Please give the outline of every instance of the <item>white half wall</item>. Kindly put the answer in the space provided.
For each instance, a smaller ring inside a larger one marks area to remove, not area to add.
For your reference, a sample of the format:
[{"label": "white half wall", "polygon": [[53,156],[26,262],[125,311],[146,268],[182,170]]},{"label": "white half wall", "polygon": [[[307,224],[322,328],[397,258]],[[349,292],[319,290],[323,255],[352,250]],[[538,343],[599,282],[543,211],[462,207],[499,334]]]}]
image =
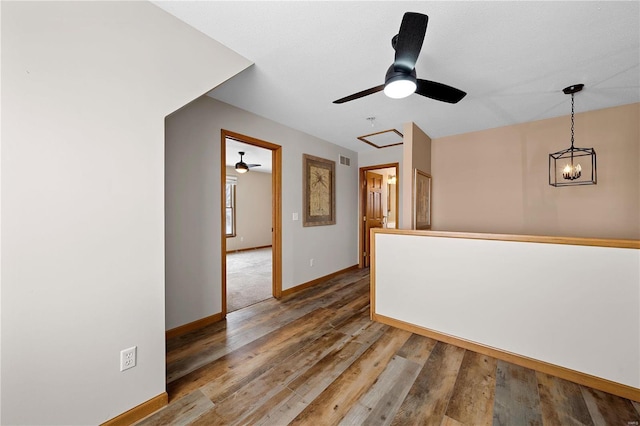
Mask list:
[{"label": "white half wall", "polygon": [[377,233],[375,237],[375,309],[378,314],[471,341],[599,377],[640,389],[640,250],[633,249],[523,242],[498,241]]},{"label": "white half wall", "polygon": [[[221,129],[227,130],[282,146],[282,288],[285,290],[357,264],[358,236],[358,180],[357,153],[226,104],[204,95],[166,119],[166,163],[167,173],[166,196],[167,209],[166,228],[167,295],[166,299],[167,319],[166,328],[171,329],[221,312],[221,254],[220,157]],[[328,226],[302,227],[302,207],[303,157],[304,153],[336,161],[336,224]],[[352,158],[352,166],[346,166],[339,164],[339,154]],[[292,220],[295,212],[300,220]],[[310,259],[314,259],[314,266],[310,266]]]},{"label": "white half wall", "polygon": [[[2,2],[2,143],[1,150],[2,306],[1,424],[11,425],[98,425],[165,392],[164,244],[164,117],[249,66],[250,62],[146,1],[105,2]],[[120,350],[137,345],[137,367],[119,372]]]}]

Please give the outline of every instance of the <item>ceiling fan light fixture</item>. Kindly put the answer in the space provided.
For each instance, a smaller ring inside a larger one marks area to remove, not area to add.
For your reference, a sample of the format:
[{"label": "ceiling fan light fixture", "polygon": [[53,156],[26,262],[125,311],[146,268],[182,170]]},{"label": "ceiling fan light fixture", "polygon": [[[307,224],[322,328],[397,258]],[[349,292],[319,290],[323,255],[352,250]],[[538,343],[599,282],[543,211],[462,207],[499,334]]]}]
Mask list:
[{"label": "ceiling fan light fixture", "polygon": [[393,65],[388,70],[385,79],[384,93],[387,96],[394,99],[399,99],[407,97],[415,92],[417,88],[417,82],[415,69],[410,72],[410,73],[403,70],[396,70]]},{"label": "ceiling fan light fixture", "polygon": [[416,82],[409,79],[399,79],[388,83],[385,85],[384,92],[386,96],[395,99],[399,99],[407,97],[415,92],[417,86]]},{"label": "ceiling fan light fixture", "polygon": [[239,162],[235,164],[235,170],[239,173],[245,173],[249,171],[249,168],[246,163],[242,162]]}]

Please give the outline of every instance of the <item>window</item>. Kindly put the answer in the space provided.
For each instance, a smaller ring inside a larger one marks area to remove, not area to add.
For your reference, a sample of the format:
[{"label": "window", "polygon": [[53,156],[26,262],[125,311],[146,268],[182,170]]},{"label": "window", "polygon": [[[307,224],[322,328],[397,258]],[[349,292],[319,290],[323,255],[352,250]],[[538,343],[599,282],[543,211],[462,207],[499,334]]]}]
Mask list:
[{"label": "window", "polygon": [[237,177],[233,176],[226,176],[226,194],[225,198],[226,202],[226,218],[225,222],[226,226],[226,237],[236,237],[236,217],[235,213],[236,205],[236,191]]}]

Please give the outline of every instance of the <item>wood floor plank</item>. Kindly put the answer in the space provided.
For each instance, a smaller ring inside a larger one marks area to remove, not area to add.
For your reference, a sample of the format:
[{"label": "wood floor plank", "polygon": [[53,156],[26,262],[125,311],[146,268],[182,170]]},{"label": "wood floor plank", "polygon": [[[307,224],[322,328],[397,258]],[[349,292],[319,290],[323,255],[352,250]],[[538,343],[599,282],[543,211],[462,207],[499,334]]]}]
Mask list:
[{"label": "wood floor plank", "polygon": [[241,326],[228,326],[225,334],[221,333],[214,338],[200,343],[201,349],[187,356],[181,353],[182,357],[176,359],[176,355],[171,355],[172,361],[168,364],[167,373],[168,382],[172,382],[196,369],[221,357],[292,322],[317,309],[321,308],[325,301],[316,299],[316,302],[297,309],[275,310],[268,315],[262,317],[260,321],[252,320]]},{"label": "wood floor plank", "polygon": [[[287,358],[303,350],[308,350],[307,346],[311,344],[326,333],[332,330],[332,319],[341,314],[334,311],[327,322],[324,317],[319,317],[317,325],[312,323],[305,317],[299,326],[300,331],[295,333],[293,328],[290,336],[283,336],[280,340],[277,333],[270,334],[263,345],[247,353],[244,361],[237,364],[232,368],[212,379],[204,386],[200,388],[204,394],[210,398],[213,402],[217,403],[272,368],[276,362],[286,362]],[[353,322],[358,322],[359,318],[355,317]],[[355,316],[350,312],[351,318]],[[291,328],[287,327],[280,330]]]},{"label": "wood floor plank", "polygon": [[345,369],[358,357],[368,350],[370,346],[376,342],[391,328],[382,324],[369,321],[364,329],[352,337],[347,344],[353,346],[353,356],[343,348],[336,349],[322,359],[308,371],[290,383],[288,387],[298,394],[305,396],[316,396],[338,377],[342,374]]},{"label": "wood floor plank", "polygon": [[418,363],[421,367],[425,364],[437,342],[436,340],[415,334],[414,333],[397,353],[397,355],[406,359]]},{"label": "wood floor plank", "polygon": [[167,362],[171,362],[178,358],[186,356],[191,353],[195,353],[205,347],[201,342],[217,337],[220,331],[226,329],[227,325],[226,321],[220,321],[179,336],[168,339],[166,343]]},{"label": "wood floor plank", "polygon": [[416,424],[427,425],[440,425],[444,417],[446,408],[449,401],[464,354],[465,350],[442,342],[438,342],[414,383],[392,422],[393,425],[412,425]]},{"label": "wood floor plank", "polygon": [[[438,341],[419,335],[413,334],[396,353],[392,360],[397,365],[402,365],[402,369],[395,374],[387,368],[373,386],[357,403],[347,414],[341,422],[342,425],[360,424],[359,420],[362,416],[365,425],[386,425],[390,424],[395,414],[399,408],[424,364]],[[405,363],[395,362],[404,359]]]},{"label": "wood floor plank", "polygon": [[224,426],[229,425],[225,421],[217,416],[211,409],[201,415],[188,425],[191,426]]},{"label": "wood floor plank", "polygon": [[369,303],[369,295],[367,291],[361,293],[356,297],[352,300],[340,307],[336,307],[331,305],[326,307],[328,309],[336,309],[336,316],[331,322],[331,326],[338,327],[343,322],[347,319],[351,317],[355,312],[368,311]]},{"label": "wood floor plank", "polygon": [[365,394],[352,407],[339,423],[345,426],[365,424],[369,426],[378,425],[386,425],[390,423],[420,371],[421,366],[417,363],[396,355],[391,360],[380,376]]},{"label": "wood floor plank", "polygon": [[167,379],[169,383],[208,363],[213,361],[249,343],[266,335],[313,310],[297,311],[291,311],[275,311],[270,314],[274,317],[266,316],[260,321],[248,321],[246,326],[227,327],[224,333],[216,333],[214,337],[198,339],[194,346],[196,351],[188,351],[182,350],[168,353]]},{"label": "wood floor plank", "polygon": [[463,424],[474,425],[491,425],[493,421],[493,407],[495,394],[497,359],[470,351],[466,351],[460,367],[452,395],[445,413],[446,416]]},{"label": "wood floor plank", "polygon": [[371,323],[370,317],[369,306],[363,308],[356,312],[356,317],[361,319],[359,322],[344,322],[340,324],[336,324],[334,327],[339,330],[348,335],[355,336],[361,334],[363,330],[369,327]]},{"label": "wood floor plank", "polygon": [[332,303],[345,297],[349,297],[351,292],[359,286],[363,284],[368,285],[367,281],[368,277],[351,276],[347,274],[333,279],[321,286],[319,285],[304,290],[299,293],[295,293],[281,299],[281,303],[286,303],[290,308],[295,309],[303,307],[308,303],[319,303],[323,306]]},{"label": "wood floor plank", "polygon": [[[465,426],[486,424],[489,420],[496,424],[589,424],[588,418],[596,425],[619,424],[631,426],[640,415],[640,404],[581,387],[577,396],[575,385],[480,355],[417,335],[410,335],[401,345],[393,344],[395,353],[388,348],[389,338],[398,330],[369,320],[369,270],[360,270],[347,273],[278,300],[271,299],[228,314],[226,320],[167,341],[167,361],[169,405],[143,420],[149,424],[248,425],[284,426],[295,420],[312,426],[334,424],[429,424],[447,426]],[[491,363],[495,362],[493,401],[491,406]]]},{"label": "wood floor plank", "polygon": [[438,341],[419,335],[413,334],[398,351],[392,360],[406,360],[402,370],[395,376],[386,370],[381,375],[379,379],[367,393],[359,400],[357,404],[345,417],[341,423],[345,425],[359,423],[355,420],[365,414],[361,411],[366,409],[366,416],[363,424],[372,425],[386,425],[390,424],[409,391],[421,369],[425,364]]},{"label": "wood floor plank", "polygon": [[230,423],[236,420],[241,420],[264,406],[270,407],[273,402],[268,403],[274,396],[284,389],[292,381],[309,369],[330,352],[342,346],[347,343],[348,337],[340,332],[332,330],[313,343],[306,351],[300,351],[245,385],[234,393],[217,404],[214,410],[219,417]]},{"label": "wood floor plank", "polygon": [[179,425],[188,425],[204,413],[215,406],[201,391],[197,390],[171,403],[161,410],[137,423],[136,426],[150,426]]},{"label": "wood floor plank", "polygon": [[536,372],[543,422],[546,425],[589,425],[593,426],[594,424],[586,404],[579,385],[544,373]]},{"label": "wood floor plank", "polygon": [[289,412],[289,406],[295,401],[300,398],[289,388],[278,385],[275,390],[276,390],[266,403],[260,406],[255,410],[239,419],[232,419],[227,421],[226,425],[240,425],[265,426],[286,425],[287,421],[282,421],[282,413]]},{"label": "wood floor plank", "polygon": [[247,424],[283,425],[288,424],[333,382],[375,342],[382,338],[386,333],[389,327],[378,323],[370,323],[369,327],[364,330],[361,334],[350,340],[343,346],[334,350],[321,359],[311,368],[291,382],[287,388],[292,391],[291,397],[281,402],[278,395],[275,402],[270,401],[266,403],[274,407],[269,413],[267,417],[252,416],[244,420],[251,421]]},{"label": "wood floor plank", "polygon": [[466,425],[445,415],[440,426],[474,426],[472,425]]},{"label": "wood floor plank", "polygon": [[328,387],[303,410],[290,424],[294,425],[317,424],[336,424],[345,416],[349,409],[371,386],[378,378],[395,353],[410,337],[411,333],[403,330],[391,329],[376,341]]},{"label": "wood floor plank", "polygon": [[241,378],[240,372],[248,374],[258,374],[258,370],[275,358],[284,356],[280,351],[291,351],[299,345],[319,337],[331,327],[327,324],[334,313],[325,309],[316,309],[316,310],[285,326],[242,347],[207,365],[192,372],[169,384],[169,397],[180,397],[198,388],[202,388],[203,392],[210,397],[216,386],[223,386],[225,392],[231,392]]},{"label": "wood floor plank", "polygon": [[[222,341],[224,343],[224,336],[229,337],[235,336],[259,326],[262,324],[268,324],[271,320],[290,309],[275,299],[268,299],[268,300],[228,314],[226,319],[203,328],[168,340],[167,343],[167,362],[171,363],[177,360],[189,357]],[[236,317],[239,315],[246,315],[245,319],[241,320]],[[223,330],[227,331],[223,334],[219,332]]]},{"label": "wood floor plank", "polygon": [[167,382],[171,383],[200,368],[260,338],[277,329],[279,327],[272,325],[266,325],[264,326],[259,326],[240,334],[233,334],[229,333],[226,337],[219,335],[216,340],[208,343],[203,349],[188,356],[182,357],[167,365]]},{"label": "wood floor plank", "polygon": [[[272,299],[229,314],[226,321],[221,324],[213,324],[211,330],[222,329],[227,332],[211,335],[199,330],[170,340],[167,344],[169,350],[167,354],[167,372],[168,382],[175,380],[208,363],[213,361],[242,346],[273,331],[282,326],[303,316],[316,309],[335,303],[348,304],[352,299],[360,297],[360,293],[368,291],[368,279],[354,281],[353,277],[344,277],[334,281],[329,285],[307,291],[310,295],[304,299],[292,301],[288,304]],[[181,344],[173,343],[177,341]]]},{"label": "wood floor plank", "polygon": [[[257,378],[245,384],[236,392],[218,403],[214,411],[223,419],[229,422],[249,416],[263,405],[274,405],[275,401],[269,401],[272,397],[281,391],[281,387],[284,387],[311,368],[321,359],[330,353],[335,352],[348,343],[356,338],[357,334],[345,334],[340,328],[328,332],[302,350],[283,360]],[[344,324],[344,328],[350,328],[352,324],[372,326],[372,324],[364,314],[354,315],[350,322]],[[361,333],[364,329],[362,326],[358,326]]]},{"label": "wood floor plank", "polygon": [[631,401],[620,397],[609,394],[593,389],[580,386],[582,394],[594,424],[599,425],[633,425],[640,424],[640,415],[635,408]]},{"label": "wood floor plank", "polygon": [[499,360],[497,364],[496,375],[496,387],[493,414],[493,425],[499,426],[518,425],[542,425],[542,417],[535,371]]}]

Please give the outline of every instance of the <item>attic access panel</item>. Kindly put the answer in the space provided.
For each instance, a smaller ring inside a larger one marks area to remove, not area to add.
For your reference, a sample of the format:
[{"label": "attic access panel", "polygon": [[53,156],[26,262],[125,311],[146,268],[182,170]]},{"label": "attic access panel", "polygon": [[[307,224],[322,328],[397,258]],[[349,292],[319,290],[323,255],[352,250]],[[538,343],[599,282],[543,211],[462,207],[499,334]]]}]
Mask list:
[{"label": "attic access panel", "polygon": [[378,149],[383,148],[395,146],[403,144],[403,134],[395,129],[391,129],[382,131],[361,136],[356,138]]}]

